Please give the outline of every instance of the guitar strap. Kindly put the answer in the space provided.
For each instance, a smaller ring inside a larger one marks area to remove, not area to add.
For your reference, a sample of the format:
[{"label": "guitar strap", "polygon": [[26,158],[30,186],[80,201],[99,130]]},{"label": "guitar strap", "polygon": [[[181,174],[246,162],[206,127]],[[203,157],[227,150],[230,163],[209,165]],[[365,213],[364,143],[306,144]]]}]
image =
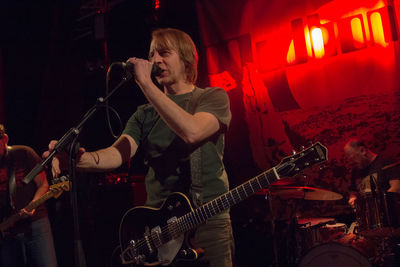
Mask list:
[{"label": "guitar strap", "polygon": [[[202,171],[201,156],[201,146],[197,147],[190,155],[190,164],[191,178],[192,182],[191,183],[190,192],[195,209],[196,208],[202,205],[203,195],[203,185],[201,171]],[[188,110],[190,114],[194,114],[198,103],[198,99],[204,90],[196,87],[192,92],[192,96],[189,102],[189,106]]]},{"label": "guitar strap", "polygon": [[15,171],[15,167],[13,155],[13,150],[11,146],[9,146],[8,149],[7,161],[8,165],[9,186],[8,191],[9,189],[9,199],[11,207],[15,210],[14,201],[14,199],[16,191],[16,184]]}]

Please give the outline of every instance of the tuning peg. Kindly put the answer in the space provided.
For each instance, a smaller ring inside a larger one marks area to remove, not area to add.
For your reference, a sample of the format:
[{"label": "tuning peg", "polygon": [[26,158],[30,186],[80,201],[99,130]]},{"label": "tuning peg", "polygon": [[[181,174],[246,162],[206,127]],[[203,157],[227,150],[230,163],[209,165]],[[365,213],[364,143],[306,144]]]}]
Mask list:
[{"label": "tuning peg", "polygon": [[63,182],[71,180],[69,179],[69,175],[64,175],[59,178],[61,182],[62,181]]},{"label": "tuning peg", "polygon": [[294,150],[292,150],[291,153],[291,155],[295,155],[297,152]]}]

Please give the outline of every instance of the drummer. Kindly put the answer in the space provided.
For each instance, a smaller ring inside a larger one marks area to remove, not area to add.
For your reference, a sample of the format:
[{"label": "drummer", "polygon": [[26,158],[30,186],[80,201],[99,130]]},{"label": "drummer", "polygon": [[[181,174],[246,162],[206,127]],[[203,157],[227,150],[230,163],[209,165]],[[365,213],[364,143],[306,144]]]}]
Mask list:
[{"label": "drummer", "polygon": [[356,139],[350,139],[344,147],[344,152],[345,156],[353,168],[351,178],[349,202],[350,206],[354,206],[357,196],[357,192],[361,193],[366,193],[385,192],[383,191],[400,193],[400,161],[396,161],[395,159],[385,158],[371,151],[362,140]]}]

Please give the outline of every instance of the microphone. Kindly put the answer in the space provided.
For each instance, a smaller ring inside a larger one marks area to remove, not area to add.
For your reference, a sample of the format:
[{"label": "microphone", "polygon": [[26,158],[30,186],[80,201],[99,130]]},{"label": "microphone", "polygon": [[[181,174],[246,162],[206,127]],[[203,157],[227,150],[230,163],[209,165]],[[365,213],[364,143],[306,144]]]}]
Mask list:
[{"label": "microphone", "polygon": [[[151,76],[160,76],[163,70],[156,64],[154,64],[152,65]],[[125,70],[127,72],[133,73],[134,72],[133,68],[133,64],[131,62],[127,61],[128,62],[121,62],[122,66]]]}]

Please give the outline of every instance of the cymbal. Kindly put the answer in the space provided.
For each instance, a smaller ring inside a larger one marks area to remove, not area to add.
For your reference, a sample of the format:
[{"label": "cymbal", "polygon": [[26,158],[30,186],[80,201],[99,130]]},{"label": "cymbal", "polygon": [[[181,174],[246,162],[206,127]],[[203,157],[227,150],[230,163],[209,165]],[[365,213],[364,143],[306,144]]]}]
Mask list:
[{"label": "cymbal", "polygon": [[270,184],[270,187],[281,186],[295,185],[296,181],[297,180],[292,177],[289,177],[285,178],[280,178],[280,179],[275,181]]},{"label": "cymbal", "polygon": [[280,186],[275,187],[271,187],[268,191],[268,189],[263,192],[267,193],[269,191],[271,195],[275,196],[279,196],[281,198],[286,199],[297,198],[295,199],[318,200],[338,200],[344,198],[341,194],[327,190],[323,189],[309,187],[301,186]]}]

